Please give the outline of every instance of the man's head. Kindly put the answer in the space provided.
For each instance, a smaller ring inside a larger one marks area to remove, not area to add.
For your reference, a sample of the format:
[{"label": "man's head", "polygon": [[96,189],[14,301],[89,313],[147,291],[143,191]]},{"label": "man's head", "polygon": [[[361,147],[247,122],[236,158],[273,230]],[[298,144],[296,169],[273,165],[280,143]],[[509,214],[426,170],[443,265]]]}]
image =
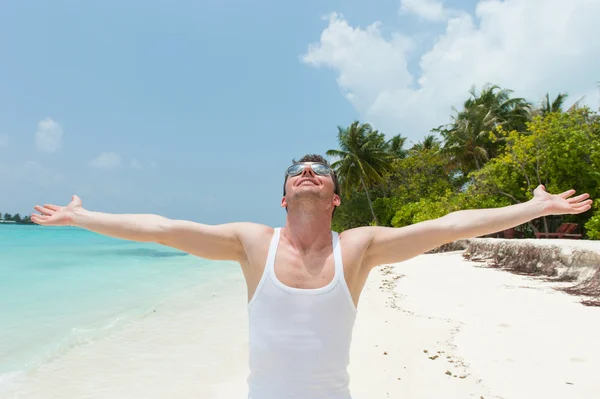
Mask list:
[{"label": "man's head", "polygon": [[340,189],[337,177],[330,165],[321,155],[309,154],[301,158],[299,161],[293,160],[292,165],[286,172],[284,181],[282,206],[288,211],[288,207],[297,203],[312,204],[314,205],[318,203],[322,206],[329,204],[333,205],[332,217],[335,212],[335,207],[339,206],[340,202]]}]

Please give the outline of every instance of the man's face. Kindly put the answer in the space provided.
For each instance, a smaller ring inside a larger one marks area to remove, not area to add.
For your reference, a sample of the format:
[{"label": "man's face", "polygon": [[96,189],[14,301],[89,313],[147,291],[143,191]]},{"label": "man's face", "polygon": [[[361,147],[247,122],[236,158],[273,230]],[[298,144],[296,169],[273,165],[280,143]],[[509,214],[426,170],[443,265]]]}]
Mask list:
[{"label": "man's face", "polygon": [[317,201],[327,203],[333,200],[334,206],[339,205],[339,196],[334,193],[335,189],[333,180],[330,174],[324,175],[320,175],[314,172],[311,166],[317,162],[304,162],[300,164],[304,167],[299,175],[292,176],[288,176],[285,187],[286,189],[286,194],[282,201],[282,206],[287,207],[291,201],[292,205],[296,201],[307,200],[311,202]]}]

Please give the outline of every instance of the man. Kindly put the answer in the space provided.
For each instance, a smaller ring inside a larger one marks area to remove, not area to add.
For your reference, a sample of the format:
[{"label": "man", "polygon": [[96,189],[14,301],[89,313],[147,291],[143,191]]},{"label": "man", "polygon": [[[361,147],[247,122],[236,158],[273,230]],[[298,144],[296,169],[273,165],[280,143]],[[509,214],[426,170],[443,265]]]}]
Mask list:
[{"label": "man", "polygon": [[290,166],[285,173],[284,194],[281,204],[288,211],[284,228],[275,228],[253,223],[236,223],[212,225],[169,219],[156,215],[116,215],[85,210],[77,196],[65,207],[53,205],[35,206],[40,213],[31,215],[32,221],[41,225],[72,225],[110,236],[128,240],[160,243],[206,259],[236,261],[240,263],[247,284],[248,294],[250,373],[248,377],[249,399],[350,399],[349,380],[347,370],[352,332],[361,291],[371,270],[378,265],[403,261],[455,240],[483,235],[507,229],[545,215],[562,214],[576,214],[589,210],[591,202],[587,193],[574,197],[575,189],[553,196],[540,185],[529,202],[496,209],[466,210],[451,213],[443,217],[401,228],[361,227],[338,233],[330,231],[334,209],[341,204],[337,176],[324,158],[317,155],[307,155]]}]

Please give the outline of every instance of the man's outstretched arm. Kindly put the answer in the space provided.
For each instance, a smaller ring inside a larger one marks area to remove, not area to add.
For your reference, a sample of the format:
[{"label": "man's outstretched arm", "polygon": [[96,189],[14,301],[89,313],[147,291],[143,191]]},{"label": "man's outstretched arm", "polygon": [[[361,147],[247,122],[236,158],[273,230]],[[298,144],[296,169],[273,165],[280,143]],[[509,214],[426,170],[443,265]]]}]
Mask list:
[{"label": "man's outstretched arm", "polygon": [[552,195],[546,192],[544,186],[539,186],[534,192],[534,198],[528,202],[499,208],[456,211],[440,218],[400,228],[374,227],[364,228],[370,239],[365,255],[364,261],[366,265],[372,267],[382,264],[400,262],[406,260],[447,243],[460,239],[476,237],[504,230],[527,222],[536,218],[549,215],[570,214],[577,214],[589,210],[592,202],[587,193],[571,198],[576,190],[570,190],[560,194]]},{"label": "man's outstretched arm", "polygon": [[115,214],[95,212],[84,209],[80,200],[77,196],[73,196],[71,203],[64,207],[49,204],[34,207],[40,214],[32,214],[31,219],[34,223],[50,226],[77,226],[104,235],[122,239],[143,242],[154,242],[165,245],[208,259],[241,261],[245,255],[244,249],[240,238],[240,232],[244,227],[245,223],[234,223],[218,225],[208,225],[182,220],[172,220],[162,216],[151,214]]}]

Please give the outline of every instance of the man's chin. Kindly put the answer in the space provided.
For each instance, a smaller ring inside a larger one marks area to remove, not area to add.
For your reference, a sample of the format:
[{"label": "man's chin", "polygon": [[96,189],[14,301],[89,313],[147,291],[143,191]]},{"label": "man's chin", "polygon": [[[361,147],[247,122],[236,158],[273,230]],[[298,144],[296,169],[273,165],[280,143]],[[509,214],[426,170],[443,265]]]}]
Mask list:
[{"label": "man's chin", "polygon": [[319,190],[315,190],[314,188],[304,188],[306,189],[299,190],[294,193],[293,198],[298,198],[296,199],[303,198],[316,198],[320,197],[321,193]]},{"label": "man's chin", "polygon": [[323,202],[327,202],[327,198],[325,198],[319,190],[313,190],[307,189],[305,190],[299,190],[294,193],[288,200],[288,202],[294,203],[311,204]]}]

